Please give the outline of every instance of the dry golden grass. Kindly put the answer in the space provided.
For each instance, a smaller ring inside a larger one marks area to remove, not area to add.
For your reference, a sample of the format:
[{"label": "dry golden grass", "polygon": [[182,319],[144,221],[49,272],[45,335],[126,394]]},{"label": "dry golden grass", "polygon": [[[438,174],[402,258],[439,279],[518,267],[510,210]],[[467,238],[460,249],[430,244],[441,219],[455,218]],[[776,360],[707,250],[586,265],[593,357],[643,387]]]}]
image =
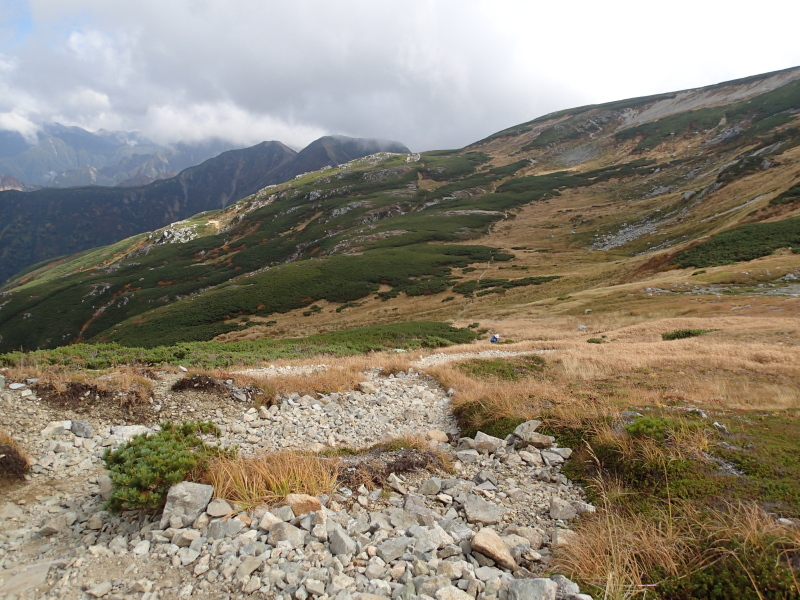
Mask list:
[{"label": "dry golden grass", "polygon": [[204,483],[213,485],[216,496],[246,507],[275,504],[288,494],[297,493],[316,495],[330,492],[336,483],[338,475],[339,461],[335,458],[324,457],[292,451],[284,451],[249,457],[219,457],[212,460],[201,478]]},{"label": "dry golden grass", "polygon": [[[715,510],[701,509],[690,503],[672,504],[646,516],[613,502],[622,491],[609,482],[598,482],[604,502],[597,514],[576,524],[574,529],[579,536],[575,542],[557,549],[554,555],[553,568],[576,579],[605,590],[604,598],[618,600],[638,597],[647,598],[649,589],[655,585],[651,580],[653,573],[658,572],[665,577],[681,576],[702,568],[725,555],[735,555],[727,545],[732,540],[751,548],[765,548],[769,545],[779,544],[784,555],[796,555],[800,550],[800,531],[782,526],[755,504],[738,504]],[[740,564],[742,571],[748,572],[747,564]],[[796,590],[800,593],[800,585],[795,581]],[[751,577],[757,591],[757,582]]]}]

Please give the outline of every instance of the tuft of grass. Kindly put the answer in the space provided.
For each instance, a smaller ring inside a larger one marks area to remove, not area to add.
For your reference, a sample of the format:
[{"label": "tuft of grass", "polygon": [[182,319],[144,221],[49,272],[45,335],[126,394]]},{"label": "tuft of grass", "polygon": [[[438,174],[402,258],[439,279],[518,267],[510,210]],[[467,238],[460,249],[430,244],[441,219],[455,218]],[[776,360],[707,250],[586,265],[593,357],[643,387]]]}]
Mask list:
[{"label": "tuft of grass", "polygon": [[283,451],[248,457],[238,457],[222,456],[212,459],[203,473],[201,480],[214,487],[216,496],[249,508],[263,504],[270,505],[279,503],[282,498],[291,493],[302,493],[314,496],[331,492],[336,484],[339,472],[339,459],[292,451]]},{"label": "tuft of grass", "polygon": [[494,378],[509,381],[518,381],[522,378],[534,376],[543,373],[546,363],[540,355],[528,355],[513,358],[488,360],[478,359],[472,359],[459,363],[457,368],[470,377],[477,379]]}]

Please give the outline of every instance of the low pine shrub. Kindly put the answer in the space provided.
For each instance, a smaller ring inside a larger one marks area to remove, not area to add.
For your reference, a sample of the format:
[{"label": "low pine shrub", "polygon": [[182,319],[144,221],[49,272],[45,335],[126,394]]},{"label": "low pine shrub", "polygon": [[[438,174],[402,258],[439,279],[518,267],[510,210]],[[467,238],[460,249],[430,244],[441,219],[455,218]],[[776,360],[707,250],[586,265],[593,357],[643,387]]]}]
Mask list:
[{"label": "low pine shrub", "polygon": [[699,336],[716,330],[696,329],[680,329],[669,332],[662,333],[662,340],[667,341]]},{"label": "low pine shrub", "polygon": [[161,426],[161,430],[150,436],[140,435],[112,450],[106,450],[103,459],[113,483],[112,493],[105,506],[112,511],[137,509],[156,510],[164,505],[169,487],[198,474],[207,464],[210,458],[219,454],[219,450],[209,447],[199,438],[198,434],[219,434],[219,430],[212,423],[187,421],[177,425],[165,421]]}]

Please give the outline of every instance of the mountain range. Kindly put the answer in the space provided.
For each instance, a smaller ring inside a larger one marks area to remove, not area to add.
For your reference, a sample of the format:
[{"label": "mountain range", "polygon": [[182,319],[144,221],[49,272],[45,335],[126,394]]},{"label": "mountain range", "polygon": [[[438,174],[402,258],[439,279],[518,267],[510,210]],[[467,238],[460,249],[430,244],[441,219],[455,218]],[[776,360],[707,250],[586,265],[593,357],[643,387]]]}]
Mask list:
[{"label": "mountain range", "polygon": [[12,176],[30,186],[67,187],[86,185],[139,185],[175,175],[182,170],[237,147],[229,142],[216,139],[195,143],[180,142],[170,146],[155,143],[136,132],[111,131],[103,130],[91,132],[76,126],[67,126],[57,123],[44,123],[36,133],[34,139],[27,138],[14,131],[0,131],[0,174]]},{"label": "mountain range", "polygon": [[5,220],[0,233],[0,282],[25,267],[55,257],[118,241],[135,234],[156,229],[204,211],[222,208],[267,186],[284,182],[302,173],[336,165],[371,153],[383,151],[408,153],[408,148],[397,142],[329,136],[316,140],[298,153],[280,142],[265,142],[249,148],[228,151],[171,177],[140,186],[45,188],[27,192],[13,190],[0,192],[0,206]]},{"label": "mountain range", "polygon": [[[116,243],[45,263],[15,276],[0,292],[0,351],[52,347],[85,340],[148,347],[194,340],[295,336],[361,325],[426,318],[453,321],[512,318],[535,309],[578,314],[576,296],[597,299],[604,293],[611,304],[642,289],[678,293],[682,286],[726,290],[739,285],[784,286],[791,282],[800,238],[800,67],[705,87],[564,110],[507,129],[461,149],[408,154],[376,153],[266,187],[268,178],[253,176],[234,190],[250,194],[227,206],[232,187],[210,177],[192,176],[218,189],[194,217]],[[178,178],[159,211],[183,215],[183,189]],[[35,195],[4,192],[15,198],[18,214]],[[757,279],[738,263],[760,260]],[[281,148],[267,142],[263,149],[285,157]],[[91,209],[82,215],[83,227],[91,227]],[[134,200],[145,211],[150,195]],[[125,202],[121,197],[114,203],[124,212]]]}]

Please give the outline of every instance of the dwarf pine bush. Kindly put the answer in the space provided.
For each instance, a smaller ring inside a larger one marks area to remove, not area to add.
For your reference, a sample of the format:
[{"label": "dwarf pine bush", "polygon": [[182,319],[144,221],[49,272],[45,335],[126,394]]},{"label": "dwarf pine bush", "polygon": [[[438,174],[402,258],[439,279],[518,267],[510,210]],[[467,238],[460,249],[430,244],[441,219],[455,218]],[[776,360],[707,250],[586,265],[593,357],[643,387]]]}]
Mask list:
[{"label": "dwarf pine bush", "polygon": [[158,510],[166,501],[166,496],[170,487],[186,479],[203,468],[210,457],[219,454],[219,450],[208,446],[199,438],[199,434],[219,434],[218,428],[210,422],[185,421],[178,425],[166,422],[161,425],[161,430],[154,434],[137,436],[113,450],[107,449],[103,457],[113,484],[112,494],[104,507],[114,511],[137,509]]}]

